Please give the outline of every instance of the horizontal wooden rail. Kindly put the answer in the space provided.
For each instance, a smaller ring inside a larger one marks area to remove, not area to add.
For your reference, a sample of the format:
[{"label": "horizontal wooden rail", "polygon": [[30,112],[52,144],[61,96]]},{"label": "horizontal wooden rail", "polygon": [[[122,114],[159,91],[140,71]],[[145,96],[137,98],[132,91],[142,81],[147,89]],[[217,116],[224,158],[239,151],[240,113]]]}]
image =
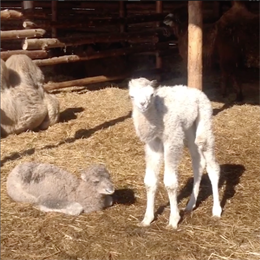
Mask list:
[{"label": "horizontal wooden rail", "polygon": [[42,29],[27,29],[25,30],[15,30],[5,31],[1,31],[0,35],[1,39],[1,41],[6,40],[24,38],[41,37],[46,33],[46,31]]},{"label": "horizontal wooden rail", "polygon": [[150,36],[156,36],[160,34],[167,35],[168,31],[164,28],[158,28],[156,29],[151,29],[144,31],[140,32],[140,31],[136,32],[107,34],[102,34],[89,37],[78,36],[73,37],[53,38],[31,39],[25,39],[22,48],[24,50],[42,49],[57,48],[71,46],[76,46],[85,44],[100,43],[106,43],[124,41],[130,41],[130,40],[134,41],[136,38],[139,43],[143,38],[143,42],[147,42],[146,38]]},{"label": "horizontal wooden rail", "polygon": [[161,70],[159,69],[149,69],[151,70],[136,71],[114,76],[106,76],[104,75],[92,77],[82,78],[82,79],[66,81],[62,82],[48,83],[44,85],[44,88],[48,91],[60,89],[64,88],[82,86],[86,86],[92,84],[101,83],[111,81],[121,80],[127,78],[134,76],[137,77],[149,75],[153,75],[154,76],[161,72]]},{"label": "horizontal wooden rail", "polygon": [[111,57],[126,55],[144,52],[148,52],[162,50],[167,50],[176,47],[170,45],[166,42],[167,43],[149,44],[144,44],[140,46],[134,47],[125,48],[113,50],[102,51],[98,53],[90,55],[85,56],[71,55],[66,55],[59,57],[55,57],[47,59],[38,60],[34,60],[35,63],[39,66],[45,66],[54,65],[62,63],[66,63],[91,60],[104,58]]},{"label": "horizontal wooden rail", "polygon": [[48,56],[48,52],[45,50],[36,50],[32,51],[20,50],[12,50],[8,51],[1,51],[0,56],[1,54],[1,59],[6,60],[11,56],[14,55],[20,54],[24,54],[28,56],[32,59],[40,59],[47,58]]}]

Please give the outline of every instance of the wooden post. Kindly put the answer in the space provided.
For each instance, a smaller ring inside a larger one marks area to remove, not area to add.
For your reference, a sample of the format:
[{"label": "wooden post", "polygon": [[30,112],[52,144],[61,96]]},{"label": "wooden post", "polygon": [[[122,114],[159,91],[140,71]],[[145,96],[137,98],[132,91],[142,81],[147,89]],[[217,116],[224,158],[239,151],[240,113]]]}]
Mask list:
[{"label": "wooden post", "polygon": [[[58,1],[53,1],[51,2],[52,16],[52,22],[56,22],[57,20],[57,5]],[[57,29],[54,27],[52,27],[52,37],[57,37]]]},{"label": "wooden post", "polygon": [[22,8],[25,14],[26,13],[33,13],[34,6],[34,2],[32,1],[23,1],[22,4]]},{"label": "wooden post", "polygon": [[[124,18],[125,20],[126,14],[126,2],[124,1],[119,1],[119,16],[120,18]],[[123,24],[121,24],[120,27],[120,32],[126,32],[127,30],[127,24],[125,23]]]},{"label": "wooden post", "polygon": [[[156,68],[160,69],[161,67],[162,69],[162,59],[159,52],[156,52]],[[163,9],[162,5],[162,1],[156,1],[156,13],[162,14]],[[160,27],[160,22],[157,22],[156,25],[158,27]]]},{"label": "wooden post", "polygon": [[25,10],[29,10],[27,9],[32,10],[34,6],[34,5],[33,1],[23,1],[23,9]]},{"label": "wooden post", "polygon": [[189,23],[188,28],[188,86],[196,88],[202,90],[202,33],[202,28],[203,24],[202,17],[202,1],[188,1],[188,12],[189,20],[188,18]]}]

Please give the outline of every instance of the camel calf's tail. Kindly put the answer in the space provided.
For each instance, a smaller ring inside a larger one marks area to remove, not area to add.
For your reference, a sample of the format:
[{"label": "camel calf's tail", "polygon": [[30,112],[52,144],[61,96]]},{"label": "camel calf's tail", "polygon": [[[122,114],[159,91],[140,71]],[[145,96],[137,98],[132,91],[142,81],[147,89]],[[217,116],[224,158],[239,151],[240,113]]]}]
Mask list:
[{"label": "camel calf's tail", "polygon": [[212,127],[212,108],[211,104],[209,100],[203,92],[202,91],[199,99],[198,102],[198,116],[196,120],[196,135],[195,142],[200,149],[201,150],[205,150],[208,146],[213,147],[214,143],[214,137]]}]

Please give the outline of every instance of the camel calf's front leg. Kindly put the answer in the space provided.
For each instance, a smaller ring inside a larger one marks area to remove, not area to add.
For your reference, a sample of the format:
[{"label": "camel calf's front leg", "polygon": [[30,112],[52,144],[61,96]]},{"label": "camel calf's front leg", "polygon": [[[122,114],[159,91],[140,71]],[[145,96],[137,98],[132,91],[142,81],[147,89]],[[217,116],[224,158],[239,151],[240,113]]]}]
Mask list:
[{"label": "camel calf's front leg", "polygon": [[180,218],[177,201],[178,182],[177,177],[177,171],[173,170],[173,168],[170,168],[166,167],[164,175],[164,184],[166,188],[168,195],[170,203],[170,214],[169,223],[167,227],[167,228],[171,228],[176,229]]},{"label": "camel calf's front leg", "polygon": [[145,148],[146,156],[146,172],[144,180],[145,185],[147,194],[147,203],[145,215],[143,220],[140,225],[143,226],[149,226],[150,224],[154,219],[154,204],[155,196],[158,184],[158,177],[160,169],[162,158],[163,153],[163,149],[161,141],[158,139],[156,139],[146,144]]}]

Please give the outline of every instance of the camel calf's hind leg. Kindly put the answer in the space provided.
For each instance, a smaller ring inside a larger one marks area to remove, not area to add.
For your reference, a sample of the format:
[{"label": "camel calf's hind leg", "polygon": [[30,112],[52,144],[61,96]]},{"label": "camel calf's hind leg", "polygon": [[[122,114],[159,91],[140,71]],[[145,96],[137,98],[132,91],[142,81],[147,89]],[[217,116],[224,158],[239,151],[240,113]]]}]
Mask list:
[{"label": "camel calf's hind leg", "polygon": [[220,172],[220,168],[218,164],[215,160],[215,157],[213,149],[208,149],[205,151],[203,151],[203,154],[206,160],[206,163],[207,167],[206,167],[210,181],[211,181],[213,197],[213,204],[212,215],[218,217],[222,216],[221,215],[222,210],[219,199],[219,193],[218,188]]},{"label": "camel calf's hind leg", "polygon": [[192,159],[192,166],[194,178],[193,185],[193,189],[190,200],[189,201],[187,205],[185,210],[188,211],[192,211],[193,209],[196,205],[200,185],[203,172],[203,171],[205,167],[205,161],[204,157],[202,153],[198,147],[195,143],[190,143],[189,145],[189,149]]},{"label": "camel calf's hind leg", "polygon": [[180,218],[177,199],[178,185],[178,166],[181,156],[183,147],[182,140],[178,143],[176,138],[173,139],[177,141],[176,142],[165,146],[164,155],[165,168],[164,177],[164,184],[166,188],[168,195],[170,203],[170,214],[169,223],[167,227],[167,228],[171,228],[176,229]]}]

